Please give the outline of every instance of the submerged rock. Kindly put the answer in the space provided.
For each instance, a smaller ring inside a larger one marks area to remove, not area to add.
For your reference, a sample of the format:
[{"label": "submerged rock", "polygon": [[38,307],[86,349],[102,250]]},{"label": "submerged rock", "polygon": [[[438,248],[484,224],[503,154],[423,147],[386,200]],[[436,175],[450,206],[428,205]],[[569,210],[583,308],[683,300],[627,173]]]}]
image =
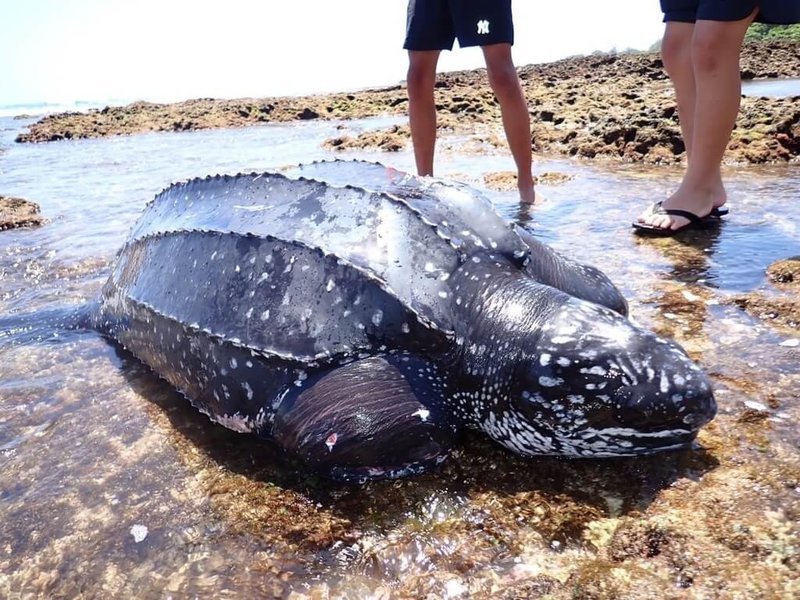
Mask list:
[{"label": "submerged rock", "polygon": [[45,220],[40,214],[40,208],[37,204],[24,199],[12,197],[8,197],[0,195],[0,231],[14,228],[36,226],[41,225]]},{"label": "submerged rock", "polygon": [[767,275],[774,284],[781,288],[800,290],[800,256],[796,256],[788,259],[776,261],[767,270]]},{"label": "submerged rock", "polygon": [[732,302],[752,315],[770,325],[783,333],[796,334],[800,329],[800,282],[800,257],[794,257],[777,261],[768,267],[767,276],[780,293],[771,293],[760,290],[734,296]]}]

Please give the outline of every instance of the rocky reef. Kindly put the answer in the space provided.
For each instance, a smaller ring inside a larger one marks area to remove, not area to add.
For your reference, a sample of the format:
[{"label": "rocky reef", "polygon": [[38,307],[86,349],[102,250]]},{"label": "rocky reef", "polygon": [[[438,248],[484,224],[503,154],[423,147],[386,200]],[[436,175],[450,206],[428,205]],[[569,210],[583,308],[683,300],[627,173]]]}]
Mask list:
[{"label": "rocky reef", "polygon": [[[658,53],[649,53],[605,54],[569,58],[550,63],[523,66],[518,69],[532,116],[532,144],[536,152],[587,158],[602,158],[658,164],[682,161],[684,152],[672,90]],[[40,142],[132,134],[157,131],[184,131],[314,119],[353,119],[383,115],[404,115],[408,107],[405,85],[325,95],[252,99],[197,99],[171,104],[141,102],[82,113],[67,113],[45,116],[17,138],[17,142]],[[800,98],[743,97],[741,111],[725,159],[733,163],[763,163],[795,160],[800,152]],[[476,136],[489,145],[504,146],[502,134],[498,135],[500,109],[489,87],[485,69],[440,74],[436,86],[440,129]],[[800,45],[782,42],[747,44],[742,51],[741,70],[743,80],[800,76]],[[344,135],[325,142],[331,149],[368,148],[394,152],[410,144],[408,128],[395,126],[385,131],[370,131],[354,138]]]},{"label": "rocky reef", "polygon": [[24,199],[0,195],[0,231],[20,227],[26,227],[39,225],[43,223],[44,219],[40,214],[40,210],[37,204]]}]

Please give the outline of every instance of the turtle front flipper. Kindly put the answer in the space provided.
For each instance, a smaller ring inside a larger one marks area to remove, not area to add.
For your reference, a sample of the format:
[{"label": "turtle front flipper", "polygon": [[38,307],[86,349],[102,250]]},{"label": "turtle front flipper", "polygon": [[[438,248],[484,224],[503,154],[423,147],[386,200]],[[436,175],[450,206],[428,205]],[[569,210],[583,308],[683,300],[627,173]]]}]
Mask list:
[{"label": "turtle front flipper", "polygon": [[411,355],[393,354],[361,359],[327,371],[306,382],[297,392],[284,398],[275,417],[273,435],[278,444],[326,476],[341,481],[358,482],[399,477],[422,472],[440,463],[447,457],[458,432],[458,424],[442,407],[443,386],[433,364]]},{"label": "turtle front flipper", "polygon": [[621,292],[614,284],[607,275],[594,266],[580,263],[566,257],[540,241],[523,228],[516,225],[515,229],[520,238],[530,249],[529,259],[524,268],[525,272],[539,282],[548,285],[578,298],[604,306],[624,316],[628,316],[628,304]]}]

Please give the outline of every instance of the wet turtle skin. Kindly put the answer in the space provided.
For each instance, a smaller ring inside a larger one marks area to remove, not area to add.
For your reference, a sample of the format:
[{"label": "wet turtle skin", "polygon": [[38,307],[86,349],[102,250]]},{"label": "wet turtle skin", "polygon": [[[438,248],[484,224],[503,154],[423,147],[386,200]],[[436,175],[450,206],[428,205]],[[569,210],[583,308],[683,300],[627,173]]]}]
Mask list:
[{"label": "wet turtle skin", "polygon": [[121,344],[220,425],[267,438],[324,475],[345,481],[391,478],[422,472],[445,460],[465,427],[478,429],[521,455],[556,454],[570,457],[631,455],[689,446],[716,411],[711,382],[678,345],[638,327],[627,319],[627,303],[612,282],[598,269],[569,260],[497,214],[489,200],[478,191],[457,183],[413,176],[376,163],[335,161],[303,165],[289,173],[258,173],[208,177],[171,185],[151,201],[120,252],[93,319],[94,325]]}]

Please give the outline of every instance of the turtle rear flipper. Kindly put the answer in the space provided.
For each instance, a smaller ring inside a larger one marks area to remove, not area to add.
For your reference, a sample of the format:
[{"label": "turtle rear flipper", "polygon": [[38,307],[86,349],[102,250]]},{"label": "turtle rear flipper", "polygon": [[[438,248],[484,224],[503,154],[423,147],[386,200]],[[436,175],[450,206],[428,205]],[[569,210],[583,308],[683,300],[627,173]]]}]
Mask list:
[{"label": "turtle rear flipper", "polygon": [[410,355],[384,355],[361,359],[325,372],[292,396],[284,399],[275,417],[273,436],[279,445],[325,475],[335,480],[351,482],[393,478],[422,472],[442,462],[448,455],[457,435],[458,427],[452,417],[442,410],[442,380],[431,363]]}]

